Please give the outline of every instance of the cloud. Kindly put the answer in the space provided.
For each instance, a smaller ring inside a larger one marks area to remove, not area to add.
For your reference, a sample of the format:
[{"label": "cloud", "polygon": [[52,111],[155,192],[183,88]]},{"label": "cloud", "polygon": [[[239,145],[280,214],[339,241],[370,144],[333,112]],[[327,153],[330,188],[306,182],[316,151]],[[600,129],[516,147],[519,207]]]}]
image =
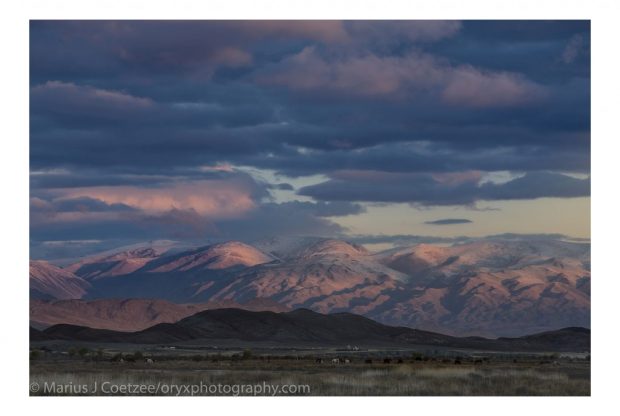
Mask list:
[{"label": "cloud", "polygon": [[360,235],[348,236],[346,240],[359,244],[392,244],[398,247],[410,246],[420,244],[454,244],[477,241],[492,241],[496,240],[509,241],[549,241],[568,240],[583,243],[589,243],[589,239],[575,238],[562,234],[557,233],[541,234],[531,234],[506,233],[500,234],[477,237],[458,236],[454,237],[443,237],[405,234],[395,235]]},{"label": "cloud", "polygon": [[203,215],[214,218],[236,216],[255,208],[259,194],[266,195],[254,181],[248,178],[240,177],[228,180],[205,180],[179,183],[163,186],[149,188],[133,186],[104,186],[88,188],[68,188],[55,191],[65,198],[90,198],[99,200],[109,204],[120,204],[142,210],[146,212],[159,213],[176,209],[185,210],[191,209]]},{"label": "cloud", "polygon": [[562,53],[562,61],[567,64],[573,63],[583,51],[585,44],[583,35],[579,34],[575,34],[575,35],[571,37],[565,48]]},{"label": "cloud", "polygon": [[86,223],[90,221],[101,222],[116,221],[120,219],[126,220],[135,216],[139,211],[133,207],[120,203],[107,203],[99,199],[84,196],[73,198],[60,197],[51,199],[45,199],[33,196],[30,199],[30,221],[31,229],[48,224],[73,224],[73,226]]},{"label": "cloud", "polygon": [[351,203],[326,203],[322,202],[316,203],[292,201],[283,203],[266,203],[262,204],[244,218],[222,221],[218,223],[221,237],[248,241],[279,236],[297,236],[302,235],[309,236],[332,237],[342,235],[347,229],[324,217],[341,216],[359,213],[364,210],[361,206]]},{"label": "cloud", "polygon": [[51,201],[46,201],[36,197],[31,198],[31,210],[38,212],[52,212],[56,213],[61,212],[80,212],[84,213],[91,212],[99,212],[114,211],[127,212],[135,210],[131,206],[120,203],[114,203],[108,204],[102,200],[83,196],[79,197],[73,198],[58,198]]},{"label": "cloud", "polygon": [[425,224],[432,225],[446,225],[465,224],[472,223],[472,221],[467,219],[438,219],[440,220],[426,221]]},{"label": "cloud", "polygon": [[[589,194],[589,181],[546,175],[539,172],[590,173],[590,88],[589,21],[565,21],[32,21],[30,25],[30,150],[32,235],[42,239],[158,238],[181,230],[198,229],[198,234],[239,236],[273,232],[335,235],[346,231],[329,220],[334,215],[354,215],[363,209],[356,201],[410,202],[423,205],[471,204],[481,199],[559,197]],[[316,202],[274,205],[270,192],[285,191],[288,198],[302,183],[316,183],[317,176],[329,178],[325,183],[301,188],[301,193],[315,198]],[[497,170],[526,174],[522,180],[507,184],[483,184],[480,178]],[[266,183],[241,175],[237,169],[268,170],[277,183]]]},{"label": "cloud", "polygon": [[[120,68],[130,70],[134,76],[171,75],[184,75],[196,79],[210,80],[219,69],[242,68],[253,63],[253,48],[262,42],[286,42],[305,40],[329,43],[346,41],[350,37],[339,21],[141,21],[31,21],[31,31],[36,41],[31,43],[33,71],[35,78],[42,73],[53,71],[61,75],[83,71],[109,73]],[[71,62],[72,68],[67,68],[67,62]]]},{"label": "cloud", "polygon": [[288,57],[275,65],[270,69],[258,74],[257,81],[267,85],[284,86],[294,90],[308,91],[325,90],[332,90],[349,93],[353,95],[387,95],[396,92],[410,76],[428,70],[428,62],[422,60],[416,61],[393,57],[382,58],[372,55],[339,59],[328,61],[321,56],[315,47],[309,46],[298,53]]},{"label": "cloud", "polygon": [[443,100],[449,104],[475,107],[514,106],[539,100],[546,95],[544,88],[518,74],[503,72],[496,72],[482,71],[476,68],[468,66],[461,66],[451,71],[447,78],[445,85],[441,94]]},{"label": "cloud", "polygon": [[369,21],[345,21],[344,26],[352,39],[357,39],[361,42],[370,42],[377,43],[381,46],[405,42],[421,43],[428,42],[434,42],[455,36],[462,29],[462,22],[453,20],[446,21],[432,20],[406,21],[383,21],[371,20]]},{"label": "cloud", "polygon": [[[584,72],[589,59],[580,59],[573,65],[556,65],[563,48],[574,34],[584,34],[584,44],[590,43],[583,24],[572,22],[506,22],[505,29],[488,22],[386,22],[382,21],[342,22],[122,22],[33,22],[31,26],[31,165],[34,170],[66,169],[74,173],[75,183],[87,181],[116,185],[125,180],[137,185],[141,174],[174,176],[179,169],[224,163],[273,169],[293,176],[320,174],[338,167],[399,171],[464,170],[589,170],[589,74]],[[233,47],[251,54],[252,61],[239,67],[216,64]],[[39,186],[62,179],[48,175],[36,178]],[[208,77],[188,76],[206,69],[215,68]],[[303,152],[309,148],[314,151],[310,159]],[[527,64],[533,55],[538,65]],[[153,180],[142,175],[146,184]]]},{"label": "cloud", "polygon": [[505,183],[479,183],[479,177],[464,175],[461,182],[445,181],[440,177],[427,174],[420,174],[360,171],[336,173],[326,182],[301,188],[299,194],[324,201],[404,202],[429,206],[454,205],[471,205],[480,200],[501,200],[532,199],[546,197],[578,197],[590,195],[590,179],[579,179],[562,174],[543,172],[530,172],[521,177]]},{"label": "cloud", "polygon": [[102,89],[90,86],[82,86],[71,83],[56,81],[49,81],[43,84],[32,87],[30,93],[32,105],[31,110],[36,113],[41,110],[57,116],[76,118],[82,116],[103,117],[108,121],[115,119],[122,119],[148,110],[156,104],[151,99],[142,97],[138,97],[119,91]]},{"label": "cloud", "polygon": [[324,201],[314,202],[291,201],[277,205],[280,207],[286,207],[287,209],[294,210],[298,212],[305,212],[320,217],[335,217],[359,214],[365,212],[365,208],[362,205],[345,201],[323,202]]},{"label": "cloud", "polygon": [[326,43],[339,43],[351,40],[350,35],[342,22],[334,20],[308,20],[297,21],[275,20],[270,21],[243,21],[231,22],[231,29],[235,30],[237,28],[246,32],[248,37],[256,39],[256,35],[273,38],[301,38],[315,40]]},{"label": "cloud", "polygon": [[[139,209],[101,211],[81,211],[59,212],[43,211],[39,207],[43,202],[39,199],[30,200],[38,208],[31,208],[31,222],[30,235],[32,241],[93,240],[137,241],[162,238],[203,240],[208,239],[250,241],[267,237],[288,235],[335,236],[341,235],[347,230],[325,217],[352,215],[363,212],[364,208],[357,204],[336,202],[320,202],[316,203],[295,201],[280,203],[269,202],[260,204],[242,214],[215,217],[203,214],[192,208],[174,208],[164,211],[148,211]],[[54,200],[46,204],[56,204]]]},{"label": "cloud", "polygon": [[[290,21],[283,20],[245,21],[34,21],[30,23],[34,40],[31,44],[33,66],[35,78],[43,70],[60,74],[73,73],[80,70],[108,72],[128,66],[136,75],[181,73],[195,77],[211,78],[219,68],[235,68],[247,66],[254,62],[254,50],[265,44],[279,45],[296,44],[303,42],[356,47],[358,43],[365,45],[392,43],[396,41],[417,42],[434,42],[452,36],[459,31],[461,24],[456,21],[348,21],[324,20]],[[66,62],[71,62],[72,67],[68,68]]]},{"label": "cloud", "polygon": [[273,189],[290,191],[294,190],[294,188],[291,184],[287,183],[279,183],[275,184],[269,184],[267,185],[269,189]]},{"label": "cloud", "polygon": [[491,200],[500,200],[529,199],[547,197],[561,197],[565,198],[590,196],[590,178],[580,179],[566,175],[548,172],[530,172],[523,176],[502,184],[487,183],[480,185],[480,199]]},{"label": "cloud", "polygon": [[544,88],[521,75],[507,72],[485,71],[467,65],[453,66],[426,54],[411,52],[403,56],[379,56],[371,54],[326,58],[320,54],[316,47],[310,46],[298,53],[288,57],[257,75],[257,82],[269,85],[285,86],[291,89],[304,91],[329,90],[359,96],[399,96],[439,90],[441,98],[449,104],[471,107],[514,106],[537,100],[544,96]]},{"label": "cloud", "polygon": [[182,209],[174,208],[162,213],[146,214],[141,217],[137,223],[142,228],[157,229],[157,235],[169,238],[192,239],[196,238],[200,239],[209,236],[217,235],[218,231],[217,227],[213,221],[203,215],[200,215],[194,208]]},{"label": "cloud", "polygon": [[387,235],[381,234],[370,234],[366,235],[359,235],[347,236],[346,240],[358,244],[392,244],[395,246],[408,246],[420,244],[440,244],[460,242],[470,240],[470,238],[465,236],[457,237],[448,237],[426,236],[406,234]]}]

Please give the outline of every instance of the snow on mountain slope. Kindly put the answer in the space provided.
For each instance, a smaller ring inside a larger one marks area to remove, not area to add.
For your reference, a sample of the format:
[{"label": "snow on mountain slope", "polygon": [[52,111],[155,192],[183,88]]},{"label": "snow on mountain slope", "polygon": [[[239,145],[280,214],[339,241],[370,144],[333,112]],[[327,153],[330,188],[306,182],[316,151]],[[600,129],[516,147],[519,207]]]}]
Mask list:
[{"label": "snow on mountain slope", "polygon": [[422,245],[376,255],[381,263],[412,276],[411,289],[415,294],[398,302],[383,310],[370,313],[371,317],[387,322],[397,322],[430,330],[448,328],[448,332],[464,335],[514,335],[526,330],[543,330],[572,325],[589,326],[590,314],[590,292],[589,245],[551,241],[532,241],[526,242],[504,241],[481,241],[445,247],[437,247]]},{"label": "snow on mountain slope", "polygon": [[[271,240],[261,246],[277,257],[244,243],[232,242],[217,244],[175,254],[166,254],[153,258],[142,267],[132,272],[103,279],[93,279],[87,293],[89,298],[132,297],[160,298],[182,303],[224,301],[242,303],[259,298],[278,302],[290,308],[304,307],[322,312],[351,312],[361,314],[388,324],[404,325],[458,335],[511,336],[569,326],[590,326],[590,264],[589,245],[562,241],[509,241],[489,239],[447,246],[420,245],[374,254],[370,253],[362,247],[339,240],[314,238]],[[140,259],[148,258],[149,253],[142,253]]]},{"label": "snow on mountain slope", "polygon": [[179,271],[202,270],[216,270],[225,269],[237,266],[248,267],[270,262],[274,260],[274,258],[251,246],[240,242],[232,241],[199,248],[194,250],[180,253],[176,255],[163,258],[158,262],[154,263],[148,267],[148,272],[162,272]]},{"label": "snow on mountain slope", "polygon": [[323,240],[308,245],[283,261],[253,267],[241,272],[225,286],[208,284],[202,287],[203,295],[215,299],[245,300],[256,296],[272,298],[292,308],[305,307],[322,312],[348,311],[365,315],[383,322],[464,335],[515,335],[532,329],[541,330],[574,325],[589,326],[590,273],[587,267],[589,247],[583,245],[485,241],[457,245],[449,247],[421,245],[374,256],[360,247],[339,240]]},{"label": "snow on mountain slope", "polygon": [[58,267],[44,261],[30,261],[30,293],[32,298],[47,299],[78,299],[84,296],[91,284],[67,270]]},{"label": "snow on mountain slope", "polygon": [[209,285],[200,289],[214,299],[233,299],[241,301],[256,297],[266,297],[274,299],[291,307],[309,307],[321,311],[327,311],[340,308],[345,309],[355,303],[360,304],[370,302],[383,292],[401,286],[406,276],[375,261],[367,250],[360,246],[337,240],[326,240],[312,243],[297,252],[296,257],[290,257],[286,260],[257,266],[241,272],[224,287],[219,286],[216,290]]},{"label": "snow on mountain slope", "polygon": [[396,251],[392,250],[374,255],[381,263],[407,274],[418,276],[431,272],[435,273],[440,272],[447,275],[458,273],[468,270],[483,268],[498,269],[520,267],[546,261],[550,259],[569,259],[573,262],[589,263],[589,245],[572,243],[532,241],[534,242],[490,240],[459,244],[451,246],[437,246],[425,244],[421,244]]},{"label": "snow on mountain slope", "polygon": [[142,268],[149,262],[168,252],[178,245],[175,241],[164,240],[155,241],[127,246],[114,250],[109,250],[99,254],[87,257],[75,263],[68,265],[65,269],[74,273],[79,276],[89,280],[94,280],[107,277],[124,275],[129,274]]},{"label": "snow on mountain slope", "polygon": [[274,237],[253,242],[252,241],[252,246],[279,259],[283,260],[296,257],[299,252],[316,243],[326,240],[325,238],[313,237],[279,236],[281,237]]},{"label": "snow on mountain slope", "polygon": [[354,244],[339,240],[330,239],[317,242],[306,247],[298,252],[296,256],[298,260],[311,261],[314,259],[358,259],[369,256],[369,252],[364,247]]}]

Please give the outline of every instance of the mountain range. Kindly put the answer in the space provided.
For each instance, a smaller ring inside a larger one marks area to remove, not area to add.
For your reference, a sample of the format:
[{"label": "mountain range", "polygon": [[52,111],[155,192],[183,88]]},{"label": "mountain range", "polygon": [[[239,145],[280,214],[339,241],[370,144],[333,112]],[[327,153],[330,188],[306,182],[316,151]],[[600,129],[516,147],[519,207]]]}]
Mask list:
[{"label": "mountain range", "polygon": [[[410,327],[461,336],[514,336],[566,327],[590,327],[590,244],[547,239],[518,240],[504,239],[486,239],[447,246],[422,244],[373,253],[358,245],[340,240],[313,238],[274,238],[249,244],[234,241],[190,248],[146,243],[87,257],[62,268],[45,261],[30,261],[31,321],[39,328],[58,323],[68,323],[113,330],[139,330],[153,324],[171,322],[212,307],[245,307],[256,302],[267,310],[281,311],[304,308],[323,313],[347,312],[362,315],[385,324]],[[123,327],[120,323],[136,315],[135,324]]]},{"label": "mountain range", "polygon": [[161,323],[140,331],[124,332],[62,324],[53,326],[41,331],[31,328],[32,341],[58,340],[92,342],[144,344],[192,344],[225,345],[231,343],[238,345],[248,344],[253,345],[319,346],[398,347],[425,346],[487,350],[532,351],[564,351],[581,352],[590,350],[590,330],[583,328],[570,328],[515,338],[501,338],[493,340],[477,337],[460,338],[408,328],[384,325],[362,316],[346,313],[322,314],[305,309],[279,313],[263,311],[259,312],[228,308],[202,311],[174,323]]},{"label": "mountain range", "polygon": [[58,324],[69,324],[101,329],[107,329],[121,331],[136,331],[144,329],[159,323],[173,323],[198,312],[211,309],[232,308],[240,308],[252,311],[268,311],[281,312],[291,310],[285,306],[269,299],[254,299],[242,304],[230,300],[188,304],[178,304],[160,299],[99,299],[87,301],[79,299],[63,300],[44,300],[30,299],[30,325],[37,329],[43,329]]}]

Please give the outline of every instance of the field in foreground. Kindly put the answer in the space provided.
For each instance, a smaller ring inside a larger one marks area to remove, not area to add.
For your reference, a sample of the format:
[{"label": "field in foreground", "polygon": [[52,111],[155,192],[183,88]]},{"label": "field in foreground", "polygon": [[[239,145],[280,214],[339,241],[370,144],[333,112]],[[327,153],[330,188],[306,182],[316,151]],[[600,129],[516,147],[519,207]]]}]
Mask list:
[{"label": "field in foreground", "polygon": [[372,395],[415,396],[422,395],[485,396],[489,395],[520,396],[536,395],[579,396],[590,395],[590,362],[583,360],[548,361],[533,359],[518,362],[486,360],[479,362],[444,360],[421,361],[410,359],[385,363],[381,360],[334,363],[330,360],[298,359],[282,358],[278,359],[212,360],[183,359],[127,362],[114,362],[107,360],[86,360],[66,358],[61,360],[32,360],[30,370],[30,395],[298,395],[327,396]]}]

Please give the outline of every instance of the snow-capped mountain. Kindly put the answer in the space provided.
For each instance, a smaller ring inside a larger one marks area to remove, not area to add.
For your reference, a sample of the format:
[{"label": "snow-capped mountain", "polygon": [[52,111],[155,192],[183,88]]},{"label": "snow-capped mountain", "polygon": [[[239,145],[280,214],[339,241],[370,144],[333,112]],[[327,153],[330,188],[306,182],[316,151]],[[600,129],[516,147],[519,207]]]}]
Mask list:
[{"label": "snow-capped mountain", "polygon": [[42,299],[79,299],[83,297],[91,286],[87,281],[67,270],[58,267],[45,261],[30,261],[30,294],[31,298]]},{"label": "snow-capped mountain", "polygon": [[[95,262],[81,265],[76,274],[99,269],[99,275],[87,274],[91,286],[84,286],[81,293],[75,292],[75,297],[96,298],[154,298],[183,303],[233,301],[241,304],[256,299],[269,299],[291,308],[305,307],[322,313],[346,311],[364,315],[388,324],[403,325],[460,335],[508,336],[569,326],[590,326],[590,297],[589,244],[551,240],[546,241],[483,240],[448,246],[422,244],[373,254],[363,247],[340,240],[309,238],[297,239],[285,238],[259,242],[256,246],[238,242],[221,243],[184,251],[159,253],[144,247],[130,252],[111,253]],[[115,262],[109,269],[102,265]]]},{"label": "snow-capped mountain", "polygon": [[323,312],[347,308],[352,302],[363,303],[370,302],[380,296],[381,292],[403,286],[402,282],[407,280],[407,276],[395,270],[388,268],[376,261],[368,251],[362,247],[338,240],[325,240],[317,242],[313,242],[285,260],[249,268],[235,275],[226,285],[212,286],[209,282],[201,287],[201,291],[209,294],[212,299],[225,299],[246,300],[255,297],[271,298],[290,306],[299,307],[307,307]]},{"label": "snow-capped mountain", "polygon": [[121,247],[115,250],[110,250],[84,258],[65,267],[65,269],[87,280],[93,280],[102,278],[129,274],[143,267],[144,265],[165,253],[170,253],[175,248],[179,246],[177,242],[166,240],[157,240],[152,242],[136,244],[128,246]]},{"label": "snow-capped mountain", "polygon": [[154,273],[161,272],[165,272],[178,271],[182,272],[194,270],[217,270],[226,269],[234,267],[248,267],[273,261],[275,258],[251,246],[240,242],[232,241],[198,248],[194,250],[182,252],[176,255],[164,257],[151,263],[144,269]]}]

